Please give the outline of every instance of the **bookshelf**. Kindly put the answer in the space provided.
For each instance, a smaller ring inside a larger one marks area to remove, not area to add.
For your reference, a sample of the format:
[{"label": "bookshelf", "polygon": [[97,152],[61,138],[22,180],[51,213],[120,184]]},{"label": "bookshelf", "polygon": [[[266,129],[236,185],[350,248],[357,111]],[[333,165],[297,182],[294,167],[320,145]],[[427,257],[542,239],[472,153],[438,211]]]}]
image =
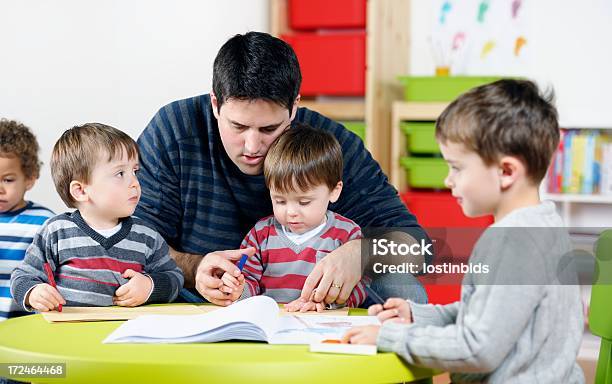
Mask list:
[{"label": "bookshelf", "polygon": [[542,195],[543,198],[549,200],[562,203],[574,203],[597,204],[612,204],[612,196],[601,195],[573,194],[553,194],[545,192]]},{"label": "bookshelf", "polygon": [[[410,19],[410,0],[367,0],[366,38],[366,91],[364,97],[354,97],[349,99],[342,97],[337,98],[329,96],[313,98],[302,98],[300,105],[321,113],[335,120],[354,120],[365,121],[366,128],[365,143],[367,148],[386,174],[390,175],[392,168],[390,149],[392,129],[391,116],[391,104],[394,100],[401,99],[402,87],[396,80],[397,74],[409,73],[410,53],[410,44],[409,40],[410,30],[405,22]],[[270,33],[276,36],[296,32],[290,28],[288,17],[289,0],[269,0]]]}]

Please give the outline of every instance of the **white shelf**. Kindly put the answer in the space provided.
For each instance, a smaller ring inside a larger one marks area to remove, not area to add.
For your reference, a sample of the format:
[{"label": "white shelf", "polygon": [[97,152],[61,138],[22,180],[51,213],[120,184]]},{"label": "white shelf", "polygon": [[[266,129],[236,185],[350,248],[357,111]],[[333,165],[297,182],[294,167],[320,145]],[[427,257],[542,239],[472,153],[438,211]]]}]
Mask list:
[{"label": "white shelf", "polygon": [[545,193],[541,196],[545,200],[550,200],[558,202],[579,203],[604,204],[612,204],[612,195],[600,195],[578,194],[555,194]]}]

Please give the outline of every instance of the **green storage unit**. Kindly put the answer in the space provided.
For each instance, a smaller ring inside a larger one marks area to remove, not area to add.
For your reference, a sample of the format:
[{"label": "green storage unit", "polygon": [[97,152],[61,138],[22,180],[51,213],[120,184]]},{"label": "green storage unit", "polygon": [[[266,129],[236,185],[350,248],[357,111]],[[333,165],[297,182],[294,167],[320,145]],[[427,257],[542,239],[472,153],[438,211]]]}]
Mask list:
[{"label": "green storage unit", "polygon": [[453,100],[463,93],[475,87],[502,79],[500,77],[484,76],[486,77],[466,76],[400,76],[399,79],[404,86],[404,96],[406,101],[437,102],[448,102]]},{"label": "green storage unit", "polygon": [[421,122],[407,121],[401,123],[400,127],[406,136],[407,142],[407,149],[409,153],[426,154],[439,154],[440,150],[438,144],[435,139],[435,122]]},{"label": "green storage unit", "polygon": [[361,138],[362,141],[365,142],[365,122],[361,121],[344,121],[342,122],[341,122],[348,130],[354,133]]},{"label": "green storage unit", "polygon": [[448,167],[443,158],[435,157],[424,158],[416,157],[402,157],[400,161],[402,167],[407,170],[407,182],[411,187],[420,188],[446,188],[444,181],[448,173]]}]

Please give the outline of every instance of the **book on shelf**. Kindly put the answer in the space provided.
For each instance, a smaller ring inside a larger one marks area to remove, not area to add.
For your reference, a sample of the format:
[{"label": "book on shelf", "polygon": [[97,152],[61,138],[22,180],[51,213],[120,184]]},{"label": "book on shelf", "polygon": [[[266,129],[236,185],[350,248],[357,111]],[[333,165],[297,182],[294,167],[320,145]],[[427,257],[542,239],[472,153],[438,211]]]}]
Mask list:
[{"label": "book on shelf", "polygon": [[548,193],[597,194],[612,195],[612,169],[612,140],[610,136],[595,131],[563,130],[558,148],[553,156],[547,175],[546,184]]},{"label": "book on shelf", "polygon": [[347,330],[355,326],[381,324],[375,316],[342,316],[287,314],[281,315],[278,304],[271,298],[266,296],[254,296],[208,313],[191,315],[143,315],[122,324],[105,339],[103,343],[210,343],[231,340],[260,341],[272,344],[306,344],[319,343],[326,340],[339,340]]}]

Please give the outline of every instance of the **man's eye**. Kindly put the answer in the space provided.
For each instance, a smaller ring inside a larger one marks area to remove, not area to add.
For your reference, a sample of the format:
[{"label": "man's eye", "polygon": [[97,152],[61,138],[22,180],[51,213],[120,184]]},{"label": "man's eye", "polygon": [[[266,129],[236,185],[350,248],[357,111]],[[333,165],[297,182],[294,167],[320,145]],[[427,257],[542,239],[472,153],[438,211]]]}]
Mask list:
[{"label": "man's eye", "polygon": [[310,201],[301,201],[298,203],[302,206],[306,206],[310,204]]},{"label": "man's eye", "polygon": [[124,171],[120,171],[115,175],[118,177],[123,177],[124,173]]},{"label": "man's eye", "polygon": [[285,201],[279,200],[275,200],[275,203],[281,205],[285,204]]}]

